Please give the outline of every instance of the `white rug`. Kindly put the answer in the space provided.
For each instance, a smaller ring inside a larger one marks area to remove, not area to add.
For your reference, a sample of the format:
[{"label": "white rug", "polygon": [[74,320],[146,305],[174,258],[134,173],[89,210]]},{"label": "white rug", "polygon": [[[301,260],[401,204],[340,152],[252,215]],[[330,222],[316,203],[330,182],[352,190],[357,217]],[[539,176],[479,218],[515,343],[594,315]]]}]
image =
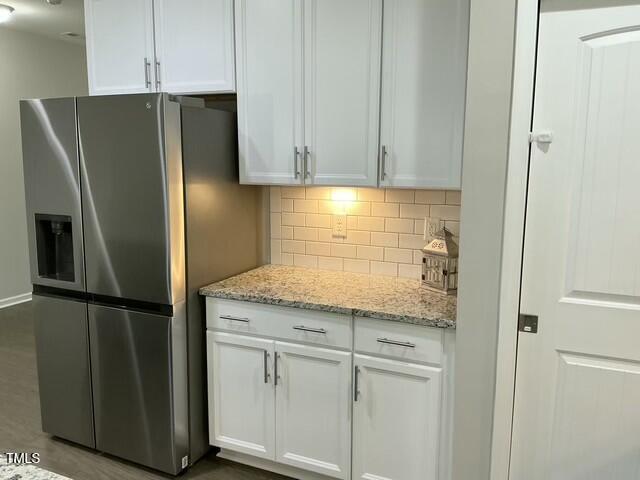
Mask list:
[{"label": "white rug", "polygon": [[6,457],[0,454],[0,480],[70,480],[69,478],[48,471],[33,465],[24,465],[8,464]]}]

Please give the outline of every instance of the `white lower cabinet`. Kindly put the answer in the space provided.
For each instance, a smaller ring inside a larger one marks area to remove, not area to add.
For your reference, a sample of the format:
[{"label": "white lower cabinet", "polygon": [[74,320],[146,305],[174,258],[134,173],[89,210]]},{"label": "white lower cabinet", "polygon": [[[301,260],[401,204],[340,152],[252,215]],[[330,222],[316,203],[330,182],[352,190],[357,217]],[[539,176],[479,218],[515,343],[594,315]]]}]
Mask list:
[{"label": "white lower cabinet", "polygon": [[207,331],[207,349],[210,426],[210,444],[267,459],[273,459],[275,455],[275,396],[273,380],[270,372],[274,354],[274,341],[226,333]]},{"label": "white lower cabinet", "polygon": [[222,448],[220,456],[303,480],[319,480],[330,477],[347,480],[450,480],[451,419],[453,355],[453,332],[392,322],[284,307],[209,298],[207,302],[207,344],[210,444]]},{"label": "white lower cabinet", "polygon": [[350,477],[351,458],[351,353],[347,352],[281,342],[276,342],[277,373],[276,402],[276,461],[345,480]]},{"label": "white lower cabinet", "polygon": [[354,358],[355,384],[353,415],[353,479],[438,480],[438,465],[440,426],[441,368],[427,366],[356,354]]}]

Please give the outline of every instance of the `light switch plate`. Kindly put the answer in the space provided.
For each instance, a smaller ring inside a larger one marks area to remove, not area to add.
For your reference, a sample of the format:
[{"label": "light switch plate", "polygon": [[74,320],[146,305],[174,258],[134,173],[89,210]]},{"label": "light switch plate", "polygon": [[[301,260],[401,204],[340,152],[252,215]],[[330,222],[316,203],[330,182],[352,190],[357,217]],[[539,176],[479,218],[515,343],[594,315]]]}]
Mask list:
[{"label": "light switch plate", "polygon": [[333,215],[332,220],[332,236],[337,237],[346,238],[346,229],[347,219],[346,215]]}]

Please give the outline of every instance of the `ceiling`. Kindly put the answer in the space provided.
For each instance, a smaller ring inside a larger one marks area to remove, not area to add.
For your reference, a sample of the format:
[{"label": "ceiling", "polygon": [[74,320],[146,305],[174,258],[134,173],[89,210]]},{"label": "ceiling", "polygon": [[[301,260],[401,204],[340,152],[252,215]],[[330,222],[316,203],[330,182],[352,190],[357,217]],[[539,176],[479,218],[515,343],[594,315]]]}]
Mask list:
[{"label": "ceiling", "polygon": [[[84,23],[83,0],[64,0],[58,5],[50,5],[44,0],[0,0],[0,4],[10,5],[15,10],[7,23],[0,24],[0,28],[10,28],[46,36],[51,38],[79,44],[84,44]],[[60,35],[64,32],[71,32],[81,35],[75,38]]]}]

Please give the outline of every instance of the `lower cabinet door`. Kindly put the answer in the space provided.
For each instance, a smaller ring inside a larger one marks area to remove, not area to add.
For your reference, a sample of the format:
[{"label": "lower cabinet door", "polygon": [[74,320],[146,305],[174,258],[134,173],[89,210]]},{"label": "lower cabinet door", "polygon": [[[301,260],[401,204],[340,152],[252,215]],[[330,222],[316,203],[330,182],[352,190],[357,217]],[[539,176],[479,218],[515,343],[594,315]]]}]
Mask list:
[{"label": "lower cabinet door", "polygon": [[436,480],[438,473],[438,450],[440,425],[441,369],[437,368],[355,354],[354,359],[354,374],[353,475],[354,479],[421,480]]},{"label": "lower cabinet door", "polygon": [[271,460],[275,460],[275,431],[274,427],[275,407],[275,396],[272,373],[274,354],[274,341],[218,332],[207,331],[207,348],[210,437],[211,445]]},{"label": "lower cabinet door", "polygon": [[351,461],[351,353],[276,341],[276,366],[275,373],[277,377],[276,392],[276,461],[340,479],[350,479]]}]

